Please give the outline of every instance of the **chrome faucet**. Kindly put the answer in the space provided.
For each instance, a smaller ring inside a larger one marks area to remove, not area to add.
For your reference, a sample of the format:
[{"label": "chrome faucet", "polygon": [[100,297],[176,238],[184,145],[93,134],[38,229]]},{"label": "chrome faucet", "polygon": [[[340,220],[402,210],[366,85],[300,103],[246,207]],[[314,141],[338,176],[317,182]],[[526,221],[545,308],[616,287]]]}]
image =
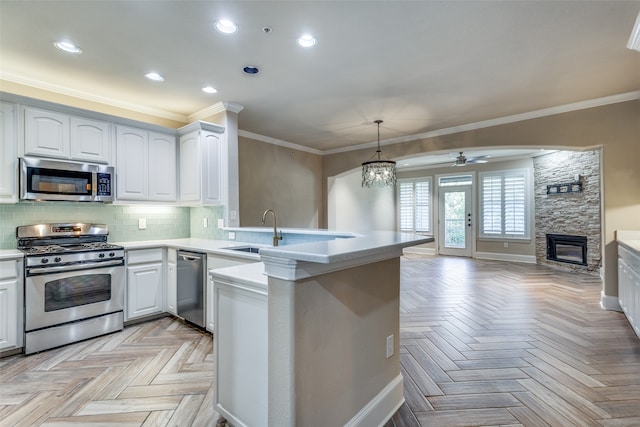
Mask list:
[{"label": "chrome faucet", "polygon": [[282,234],[282,232],[280,232],[280,236],[277,235],[277,224],[276,215],[274,211],[270,209],[268,209],[264,211],[262,218],[262,224],[266,223],[265,222],[266,216],[270,211],[273,216],[273,223],[274,229],[273,242],[273,246],[278,246],[278,241],[283,239]]}]

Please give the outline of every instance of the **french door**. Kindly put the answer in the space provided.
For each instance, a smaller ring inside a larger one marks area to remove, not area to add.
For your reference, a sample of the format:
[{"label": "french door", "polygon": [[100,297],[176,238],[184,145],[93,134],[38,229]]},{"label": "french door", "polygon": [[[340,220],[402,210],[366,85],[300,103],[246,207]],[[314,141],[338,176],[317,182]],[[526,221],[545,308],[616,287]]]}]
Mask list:
[{"label": "french door", "polygon": [[446,255],[461,256],[472,257],[472,251],[473,221],[472,214],[471,185],[458,186],[439,187],[439,215],[438,250],[439,254]]}]

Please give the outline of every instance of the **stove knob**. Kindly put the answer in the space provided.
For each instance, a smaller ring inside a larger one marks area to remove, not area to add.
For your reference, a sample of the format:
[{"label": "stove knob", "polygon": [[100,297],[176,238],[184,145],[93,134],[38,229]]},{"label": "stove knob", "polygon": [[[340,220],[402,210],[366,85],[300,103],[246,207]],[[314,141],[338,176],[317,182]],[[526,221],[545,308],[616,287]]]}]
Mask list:
[{"label": "stove knob", "polygon": [[105,256],[105,254],[103,253],[99,253],[98,257],[100,258],[104,258]]},{"label": "stove knob", "polygon": [[48,258],[42,258],[41,261],[42,264],[44,264],[48,263],[49,259],[48,261]]},{"label": "stove knob", "polygon": [[55,257],[54,260],[54,262],[58,263],[62,261],[62,258],[60,257]]},{"label": "stove knob", "polygon": [[115,253],[114,252],[110,252],[109,255],[109,257],[114,257],[115,255]]}]

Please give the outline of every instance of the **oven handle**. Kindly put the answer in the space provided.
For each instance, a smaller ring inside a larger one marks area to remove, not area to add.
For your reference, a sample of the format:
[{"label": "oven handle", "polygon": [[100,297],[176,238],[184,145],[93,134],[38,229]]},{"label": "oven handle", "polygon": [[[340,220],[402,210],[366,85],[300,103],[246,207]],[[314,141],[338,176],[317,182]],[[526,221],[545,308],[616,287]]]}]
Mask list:
[{"label": "oven handle", "polygon": [[89,263],[84,263],[72,265],[64,265],[52,267],[35,267],[29,268],[26,272],[27,276],[31,276],[35,275],[42,274],[54,273],[64,271],[68,271],[87,270],[93,268],[105,268],[111,266],[124,265],[124,259],[118,260],[112,260],[99,262]]}]

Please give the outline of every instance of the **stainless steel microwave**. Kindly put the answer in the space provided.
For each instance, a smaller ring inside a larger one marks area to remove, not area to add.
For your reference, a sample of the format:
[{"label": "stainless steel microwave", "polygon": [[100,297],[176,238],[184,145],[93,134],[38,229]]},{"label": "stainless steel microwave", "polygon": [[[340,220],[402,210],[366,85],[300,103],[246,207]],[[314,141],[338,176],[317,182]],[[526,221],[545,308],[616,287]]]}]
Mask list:
[{"label": "stainless steel microwave", "polygon": [[115,184],[115,175],[113,167],[102,165],[87,164],[31,158],[19,158],[20,174],[19,178],[20,188],[20,199],[25,200],[75,201],[98,202],[112,202],[114,198]]}]

